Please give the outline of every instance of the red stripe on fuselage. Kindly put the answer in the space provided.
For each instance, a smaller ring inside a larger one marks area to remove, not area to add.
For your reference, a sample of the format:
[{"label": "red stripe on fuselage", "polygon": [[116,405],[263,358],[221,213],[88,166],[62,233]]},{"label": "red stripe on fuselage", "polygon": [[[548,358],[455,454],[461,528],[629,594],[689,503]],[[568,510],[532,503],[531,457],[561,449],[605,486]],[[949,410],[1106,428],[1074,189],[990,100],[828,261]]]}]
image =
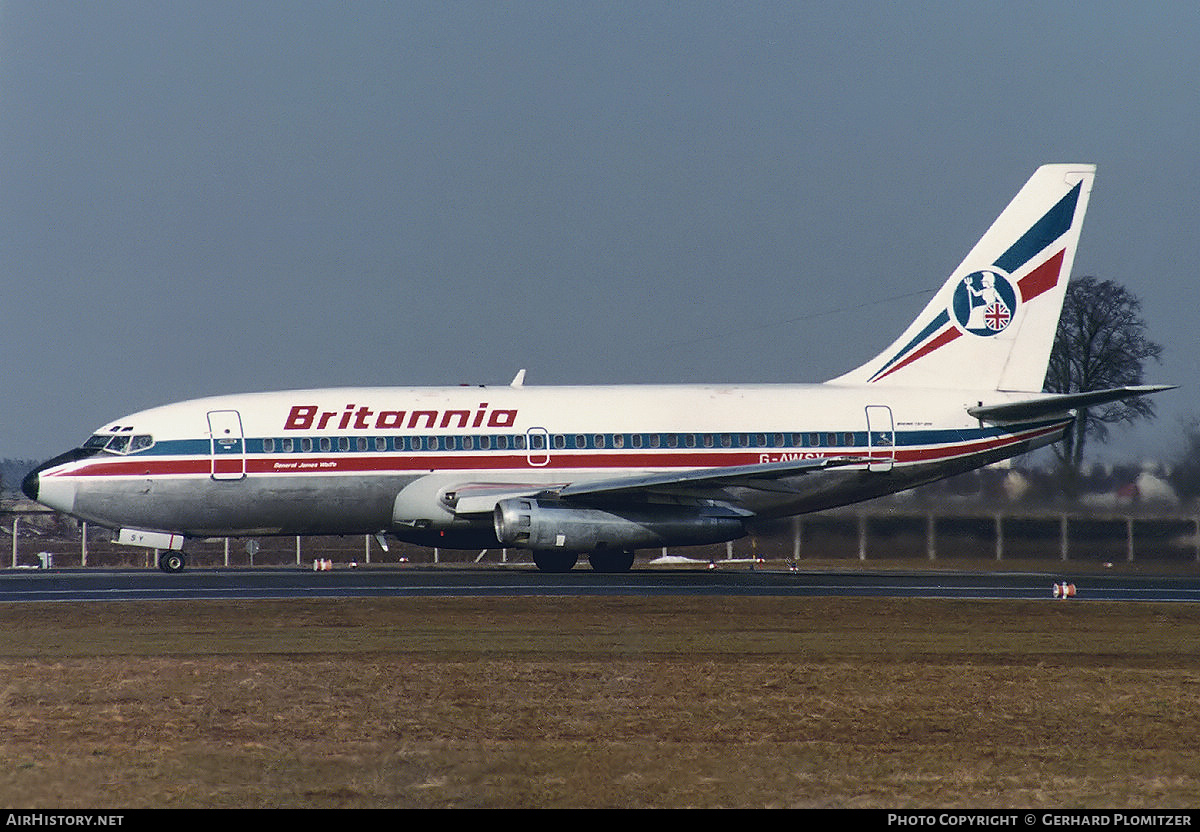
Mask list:
[{"label": "red stripe on fuselage", "polygon": [[938,461],[955,457],[981,453],[1045,436],[1061,431],[1067,423],[1048,427],[1030,430],[1023,433],[996,437],[991,439],[965,443],[961,445],[949,445],[929,446],[917,449],[901,449],[896,452],[896,463],[917,463]]}]

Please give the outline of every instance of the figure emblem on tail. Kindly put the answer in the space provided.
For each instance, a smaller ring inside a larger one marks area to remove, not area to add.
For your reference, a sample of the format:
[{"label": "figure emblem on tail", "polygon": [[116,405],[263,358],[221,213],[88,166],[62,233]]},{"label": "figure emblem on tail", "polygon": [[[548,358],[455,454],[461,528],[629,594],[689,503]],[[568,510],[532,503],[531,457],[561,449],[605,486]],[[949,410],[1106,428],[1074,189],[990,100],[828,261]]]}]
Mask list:
[{"label": "figure emblem on tail", "polygon": [[994,270],[982,270],[968,275],[958,286],[953,296],[952,311],[960,326],[967,332],[981,336],[992,336],[1004,331],[1012,321],[1017,305],[1016,291],[1005,276]]}]

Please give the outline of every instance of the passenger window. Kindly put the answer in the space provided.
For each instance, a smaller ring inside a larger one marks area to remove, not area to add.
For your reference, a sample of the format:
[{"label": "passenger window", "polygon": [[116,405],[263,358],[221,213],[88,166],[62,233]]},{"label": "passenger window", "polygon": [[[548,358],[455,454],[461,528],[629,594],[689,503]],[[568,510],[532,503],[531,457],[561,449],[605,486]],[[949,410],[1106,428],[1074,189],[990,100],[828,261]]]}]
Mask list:
[{"label": "passenger window", "polygon": [[313,451],[313,442],[311,438],[301,438],[301,451],[307,453]]},{"label": "passenger window", "polygon": [[327,452],[331,450],[331,440],[327,437],[321,437],[319,443],[320,451]]},{"label": "passenger window", "polygon": [[338,437],[338,451],[348,451],[350,447],[348,437]]},{"label": "passenger window", "polygon": [[[271,438],[263,439],[263,453],[273,453],[275,449],[275,440]],[[134,445],[136,445],[137,441],[140,437],[135,437]]]},{"label": "passenger window", "polygon": [[385,437],[376,437],[374,442],[376,451],[385,451],[387,446],[387,441]]},{"label": "passenger window", "polygon": [[293,451],[293,438],[285,438],[281,440],[281,450],[286,453],[289,453]]}]

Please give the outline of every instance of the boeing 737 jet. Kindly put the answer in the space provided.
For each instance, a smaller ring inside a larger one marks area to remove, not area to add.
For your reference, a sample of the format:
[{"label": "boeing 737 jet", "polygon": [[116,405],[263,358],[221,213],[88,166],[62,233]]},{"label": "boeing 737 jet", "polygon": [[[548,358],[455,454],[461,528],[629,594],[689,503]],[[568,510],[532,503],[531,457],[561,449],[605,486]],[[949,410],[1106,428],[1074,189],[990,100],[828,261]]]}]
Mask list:
[{"label": "boeing 737 jet", "polygon": [[576,386],[525,386],[522,373],[509,386],[321,389],[220,396],[155,407],[107,422],[79,447],[40,465],[23,483],[24,493],[46,506],[118,531],[119,541],[161,550],[160,569],[184,569],[186,540],[196,537],[375,534],[427,546],[458,548],[505,547],[530,550],[538,569],[569,571],[582,553],[598,572],[629,571],[637,549],[725,542],[745,536],[756,521],[801,514],[893,493],[1027,452],[1059,439],[1079,408],[1169,388],[1143,386],[1065,395],[1042,393],[1047,365],[1096,169],[1089,164],[1040,167],[908,328],[878,356],[843,375],[819,384]]}]

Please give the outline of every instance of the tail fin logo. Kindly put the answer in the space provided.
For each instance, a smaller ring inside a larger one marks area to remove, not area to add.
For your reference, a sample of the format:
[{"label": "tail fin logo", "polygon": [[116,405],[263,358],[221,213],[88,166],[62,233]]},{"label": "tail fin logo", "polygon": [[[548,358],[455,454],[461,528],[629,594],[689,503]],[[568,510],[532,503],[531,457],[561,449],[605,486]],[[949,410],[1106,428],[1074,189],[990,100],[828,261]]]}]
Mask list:
[{"label": "tail fin logo", "polygon": [[975,271],[963,279],[956,288],[952,300],[952,312],[960,327],[965,331],[978,336],[993,336],[1005,330],[1013,319],[1017,306],[1017,295],[1011,283],[1006,276],[995,270]]}]

